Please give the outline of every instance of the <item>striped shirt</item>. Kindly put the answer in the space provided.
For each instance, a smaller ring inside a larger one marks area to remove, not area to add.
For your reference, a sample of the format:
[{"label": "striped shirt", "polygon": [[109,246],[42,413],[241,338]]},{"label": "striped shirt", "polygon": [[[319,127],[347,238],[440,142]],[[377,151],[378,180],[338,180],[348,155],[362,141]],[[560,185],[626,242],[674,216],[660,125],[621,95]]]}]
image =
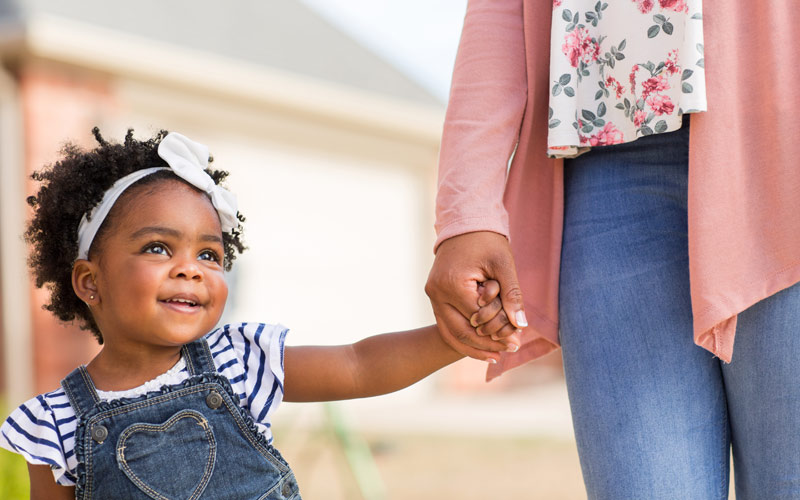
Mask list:
[{"label": "striped shirt", "polygon": [[[283,326],[254,323],[240,323],[219,328],[206,335],[217,371],[229,380],[241,406],[252,415],[257,428],[271,442],[270,416],[283,399],[283,356],[284,342],[287,331]],[[75,484],[77,461],[74,454],[74,438],[78,420],[62,387],[54,391],[37,396],[24,403],[9,416],[0,428],[0,447],[22,455],[30,464],[50,465],[57,484],[70,486]],[[182,358],[172,369],[141,386],[130,390],[115,392],[97,391],[102,400],[135,396],[159,389],[163,385],[177,384],[190,377]]]}]

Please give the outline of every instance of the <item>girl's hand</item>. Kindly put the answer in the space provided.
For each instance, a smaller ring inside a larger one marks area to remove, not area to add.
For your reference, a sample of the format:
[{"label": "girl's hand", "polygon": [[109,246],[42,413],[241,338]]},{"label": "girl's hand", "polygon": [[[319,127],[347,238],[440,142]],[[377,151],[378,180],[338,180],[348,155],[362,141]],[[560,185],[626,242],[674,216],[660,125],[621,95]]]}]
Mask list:
[{"label": "girl's hand", "polygon": [[477,335],[490,337],[494,340],[506,343],[510,352],[516,352],[519,348],[520,342],[519,335],[521,331],[514,326],[509,320],[499,296],[500,286],[496,280],[489,280],[478,285],[479,298],[478,303],[480,308],[469,318],[470,324],[475,328]]}]

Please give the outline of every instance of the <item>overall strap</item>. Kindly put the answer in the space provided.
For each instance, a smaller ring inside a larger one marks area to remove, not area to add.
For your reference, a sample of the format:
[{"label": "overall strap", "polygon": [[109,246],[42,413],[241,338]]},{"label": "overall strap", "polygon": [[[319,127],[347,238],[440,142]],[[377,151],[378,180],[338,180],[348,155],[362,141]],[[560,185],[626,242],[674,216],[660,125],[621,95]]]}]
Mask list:
[{"label": "overall strap", "polygon": [[100,400],[90,376],[84,366],[79,366],[68,375],[61,381],[61,385],[69,399],[71,405],[77,417],[79,418],[94,407]]},{"label": "overall strap", "polygon": [[207,342],[204,337],[189,344],[184,345],[182,349],[187,369],[191,375],[195,375],[203,373],[214,373],[217,371],[213,361],[213,357]]}]

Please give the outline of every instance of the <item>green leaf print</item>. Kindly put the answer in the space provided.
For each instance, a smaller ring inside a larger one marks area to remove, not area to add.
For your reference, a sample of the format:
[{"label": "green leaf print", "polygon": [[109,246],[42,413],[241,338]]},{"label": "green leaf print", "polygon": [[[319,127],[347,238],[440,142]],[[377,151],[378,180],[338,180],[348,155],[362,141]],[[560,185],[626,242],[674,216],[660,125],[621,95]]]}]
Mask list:
[{"label": "green leaf print", "polygon": [[571,22],[572,18],[572,12],[568,9],[564,9],[562,12],[562,19],[567,22]]},{"label": "green leaf print", "polygon": [[560,120],[556,119],[555,120],[551,120],[548,125],[549,128],[551,129],[556,127],[560,125]]},{"label": "green leaf print", "polygon": [[597,109],[597,116],[601,116],[600,117],[604,116],[607,110],[606,104],[604,102],[600,102]]},{"label": "green leaf print", "polygon": [[575,92],[573,88],[568,86],[564,88],[564,93],[569,97],[573,97],[575,96]]},{"label": "green leaf print", "polygon": [[665,120],[661,120],[656,123],[655,128],[655,132],[657,133],[661,133],[665,132],[668,128],[668,126]]},{"label": "green leaf print", "polygon": [[673,33],[674,28],[672,23],[666,22],[663,26],[663,31],[668,35],[672,35]]},{"label": "green leaf print", "polygon": [[660,31],[660,27],[657,25],[653,25],[648,29],[647,34],[648,38],[653,38],[658,35]]},{"label": "green leaf print", "polygon": [[683,82],[682,87],[682,92],[685,93],[692,93],[693,91],[693,86],[686,82]]},{"label": "green leaf print", "polygon": [[688,79],[693,73],[693,71],[689,69],[685,69],[682,74],[681,79],[683,81]]},{"label": "green leaf print", "polygon": [[567,85],[571,80],[571,75],[567,73],[561,75],[559,79],[559,83],[563,86]]}]

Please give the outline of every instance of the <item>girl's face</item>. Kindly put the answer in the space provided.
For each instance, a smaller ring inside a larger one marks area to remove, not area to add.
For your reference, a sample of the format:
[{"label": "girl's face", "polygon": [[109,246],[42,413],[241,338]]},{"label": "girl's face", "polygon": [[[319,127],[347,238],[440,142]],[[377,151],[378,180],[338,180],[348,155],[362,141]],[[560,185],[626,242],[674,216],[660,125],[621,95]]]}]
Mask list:
[{"label": "girl's face", "polygon": [[165,180],[141,188],[125,198],[127,202],[113,209],[119,209],[98,248],[96,282],[98,301],[91,311],[108,347],[124,350],[180,346],[195,340],[211,330],[220,319],[227,296],[227,287],[223,275],[223,260],[224,252],[219,217],[206,195],[177,180]]}]

